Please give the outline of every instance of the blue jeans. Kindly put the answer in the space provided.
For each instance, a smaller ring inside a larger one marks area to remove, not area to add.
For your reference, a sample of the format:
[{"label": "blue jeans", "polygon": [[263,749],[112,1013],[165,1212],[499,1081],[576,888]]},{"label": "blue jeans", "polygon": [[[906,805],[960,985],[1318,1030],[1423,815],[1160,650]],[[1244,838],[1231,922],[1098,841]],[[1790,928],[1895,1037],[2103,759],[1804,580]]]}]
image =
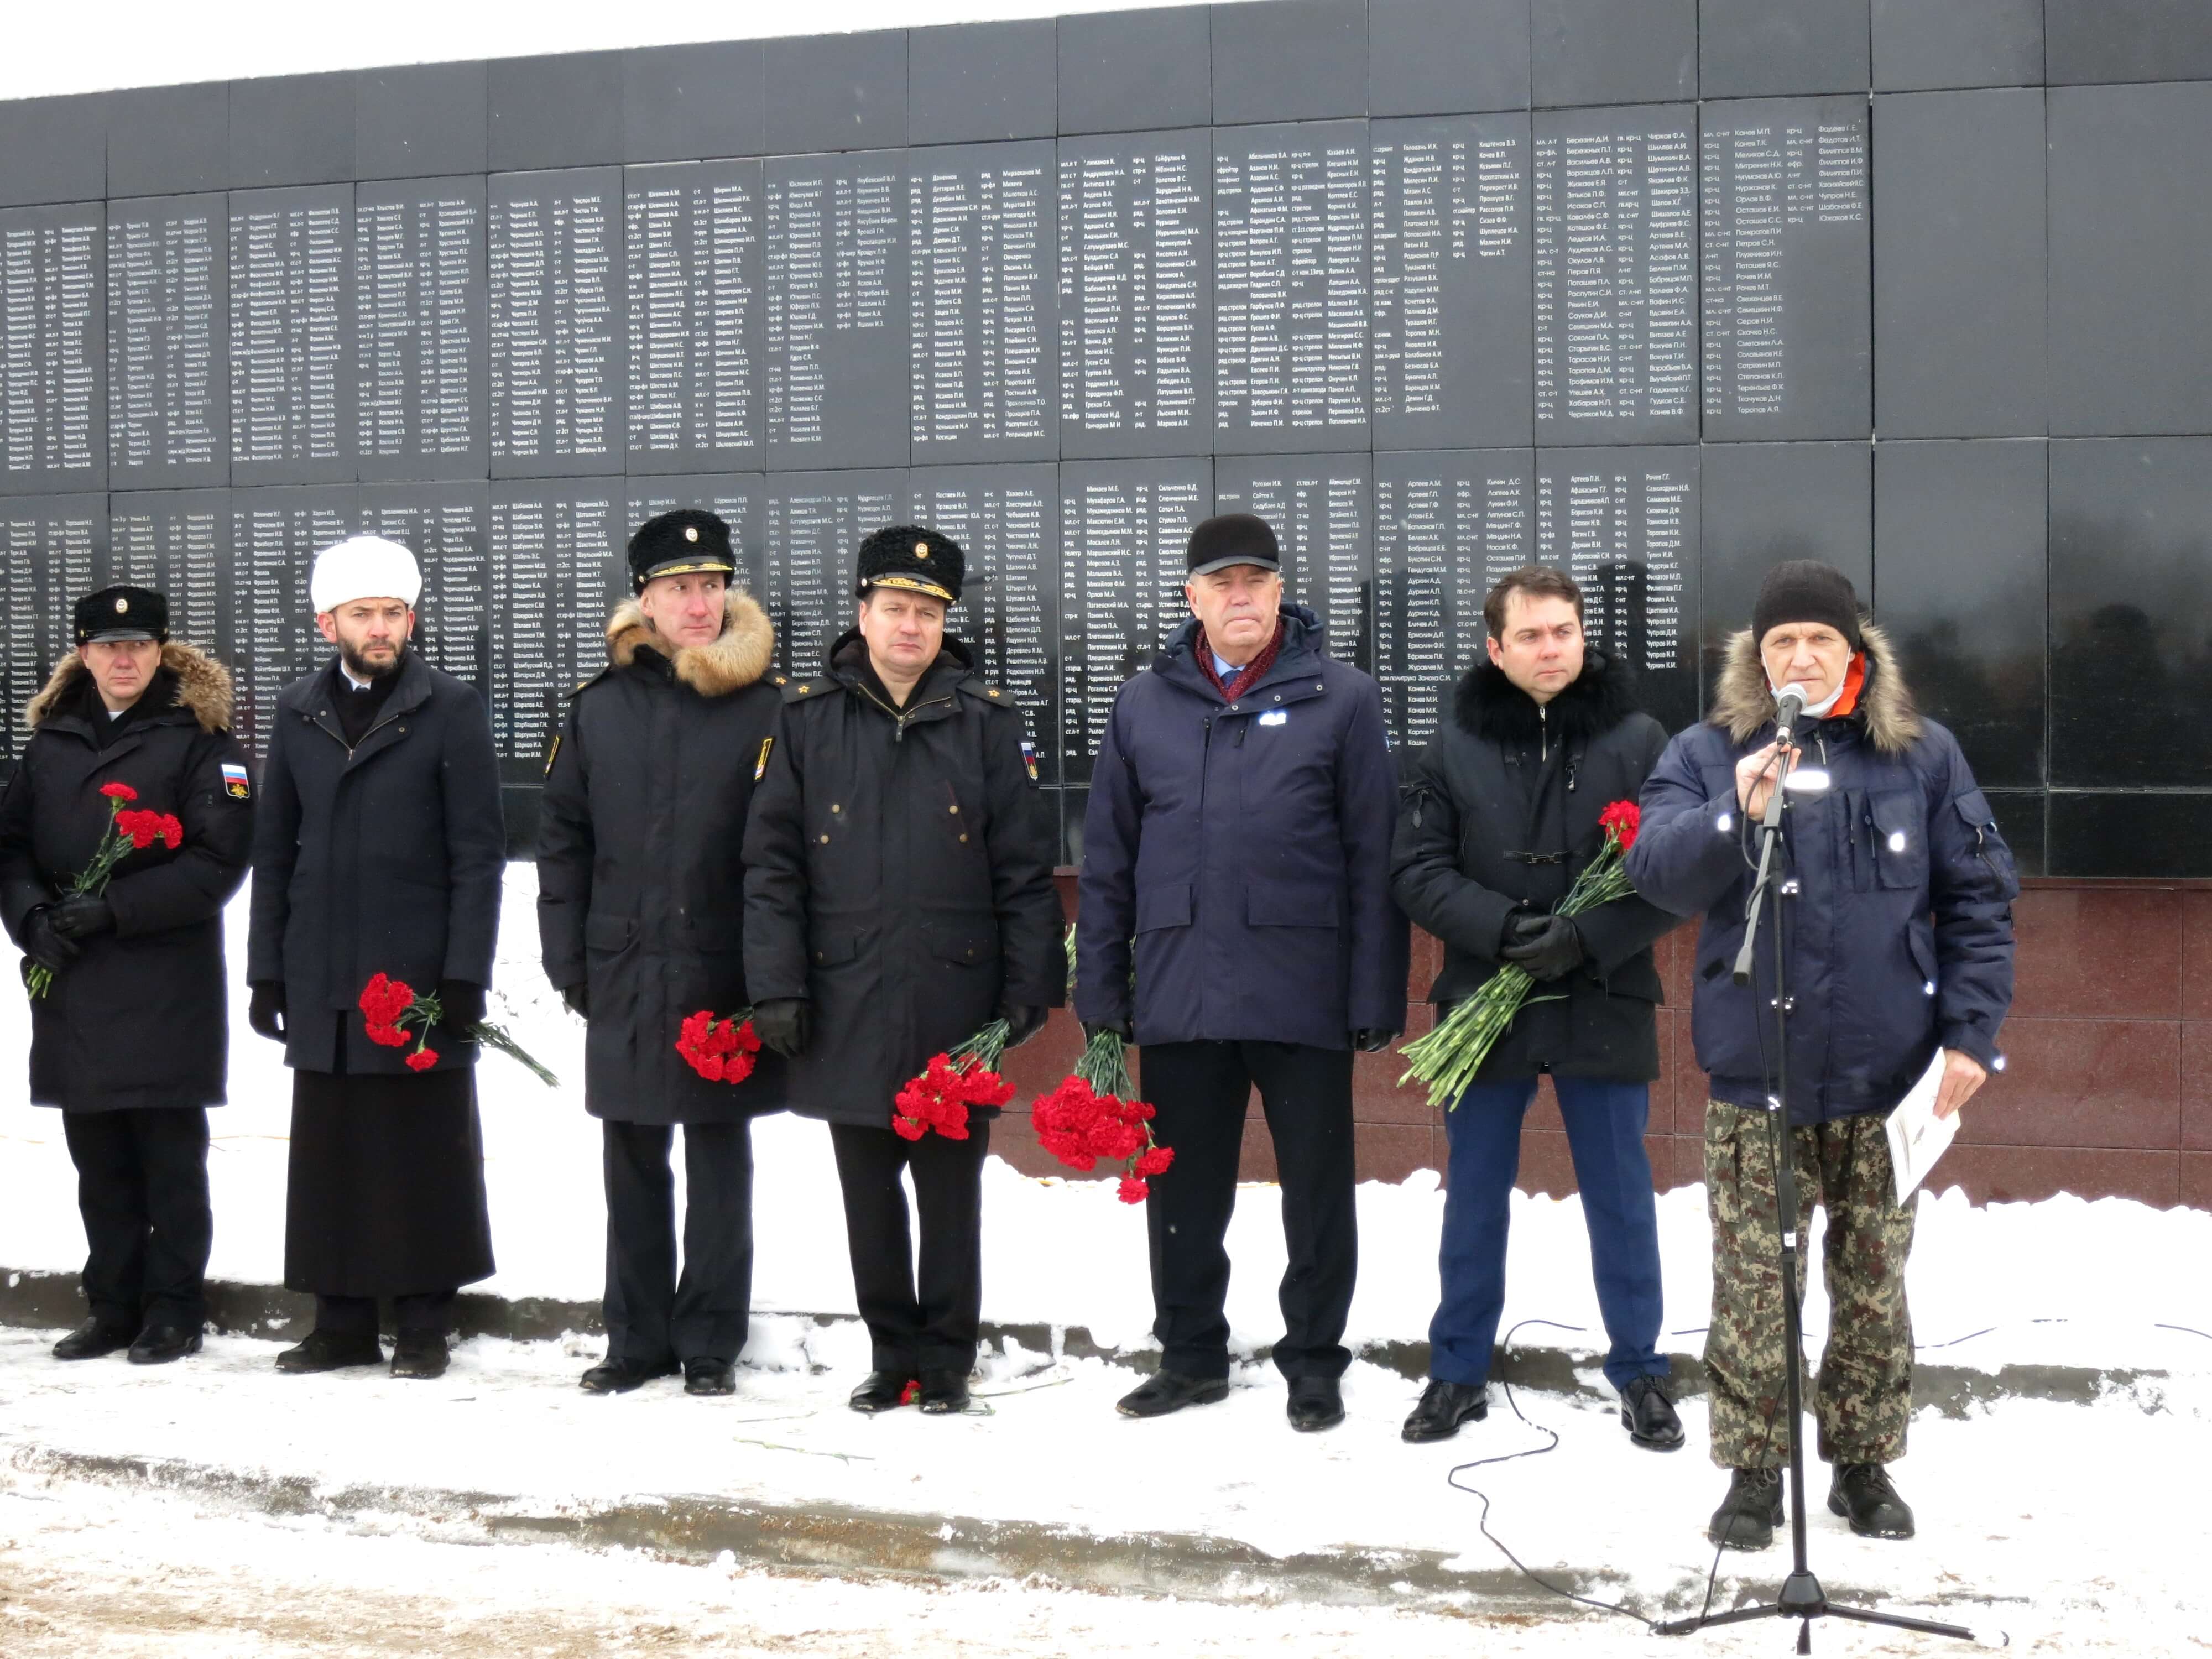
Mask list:
[{"label": "blue jeans", "polygon": [[[1656,1349],[1663,1311],[1653,1182],[1644,1139],[1649,1109],[1648,1085],[1554,1078],[1588,1227],[1594,1282],[1610,1346],[1604,1374],[1617,1390],[1639,1376],[1666,1376],[1669,1365]],[[1442,1298],[1431,1326],[1431,1377],[1471,1386],[1486,1382],[1504,1299],[1510,1196],[1516,1176],[1522,1120],[1538,1087],[1533,1076],[1524,1080],[1472,1085],[1447,1118],[1449,1169],[1440,1259]]]}]

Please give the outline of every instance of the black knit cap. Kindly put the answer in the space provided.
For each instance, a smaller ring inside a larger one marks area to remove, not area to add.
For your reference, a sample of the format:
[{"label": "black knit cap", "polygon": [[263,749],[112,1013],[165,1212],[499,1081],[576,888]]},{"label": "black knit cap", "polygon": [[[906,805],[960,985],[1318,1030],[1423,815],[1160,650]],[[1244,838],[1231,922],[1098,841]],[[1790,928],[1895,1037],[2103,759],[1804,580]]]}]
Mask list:
[{"label": "black knit cap", "polygon": [[894,526],[878,530],[865,539],[858,552],[855,592],[864,596],[874,586],[921,593],[951,604],[958,602],[964,576],[964,552],[957,542],[927,526]]},{"label": "black knit cap", "polygon": [[640,526],[629,541],[627,551],[634,592],[641,592],[649,581],[663,576],[702,573],[736,574],[729,527],[717,514],[702,509],[680,508],[656,515]]},{"label": "black knit cap", "polygon": [[1838,630],[1854,651],[1862,647],[1861,611],[1850,580],[1832,566],[1816,560],[1791,560],[1777,564],[1765,576],[1753,611],[1754,641],[1763,642],[1770,630],[1784,623],[1822,623]]},{"label": "black knit cap", "polygon": [[1264,520],[1249,514],[1234,513],[1211,517],[1199,523],[1191,532],[1187,550],[1187,575],[1194,577],[1236,565],[1248,564],[1280,574],[1279,548],[1274,532]]},{"label": "black knit cap", "polygon": [[167,602],[163,593],[135,586],[118,585],[83,596],[74,605],[74,637],[77,645],[104,641],[152,641],[165,643],[168,638]]}]

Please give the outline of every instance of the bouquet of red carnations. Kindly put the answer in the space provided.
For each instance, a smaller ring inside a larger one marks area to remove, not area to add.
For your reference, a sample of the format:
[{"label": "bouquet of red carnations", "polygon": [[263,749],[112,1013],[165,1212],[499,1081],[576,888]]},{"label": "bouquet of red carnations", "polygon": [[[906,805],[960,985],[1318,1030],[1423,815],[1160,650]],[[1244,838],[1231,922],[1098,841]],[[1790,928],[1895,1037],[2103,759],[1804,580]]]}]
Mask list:
[{"label": "bouquet of red carnations", "polygon": [[[102,785],[99,792],[108,802],[111,817],[91,860],[73,880],[71,893],[98,895],[106,889],[117,866],[133,852],[144,850],[158,841],[173,851],[181,846],[184,828],[174,815],[131,807],[139,796],[134,787],[119,781]],[[49,993],[55,975],[44,965],[33,965],[25,981],[31,997],[42,999]]]},{"label": "bouquet of red carnations", "polygon": [[[1151,1126],[1156,1109],[1139,1099],[1127,1066],[1125,1044],[1118,1034],[1103,1030],[1089,1040],[1073,1073],[1031,1105],[1031,1121],[1040,1145],[1066,1166],[1087,1174],[1101,1161],[1129,1161],[1117,1188],[1121,1201],[1135,1204],[1149,1197],[1148,1179],[1165,1172],[1173,1163],[1173,1149],[1157,1144]],[[1065,936],[1072,1000],[1075,960],[1075,929],[1070,926]]]},{"label": "bouquet of red carnations", "polygon": [[751,1019],[750,1007],[720,1020],[709,1010],[701,1009],[683,1020],[675,1048],[679,1054],[702,1079],[734,1085],[745,1081],[753,1073],[763,1045]]},{"label": "bouquet of red carnations", "polygon": [[1012,1098],[1015,1090],[995,1070],[1011,1034],[1007,1021],[994,1018],[952,1049],[937,1054],[895,1097],[892,1129],[903,1139],[918,1140],[931,1129],[952,1140],[967,1139],[969,1109],[1002,1107]]},{"label": "bouquet of red carnations", "polygon": [[[1455,1109],[1494,1044],[1527,1001],[1534,980],[1518,963],[1508,963],[1426,1035],[1399,1050],[1410,1063],[1399,1084],[1416,1079],[1429,1085],[1429,1104]],[[1554,914],[1571,917],[1625,896],[1634,891],[1625,872],[1624,856],[1635,842],[1640,825],[1640,809],[1635,802],[1619,800],[1607,805],[1599,818],[1605,842],[1595,859],[1583,871]],[[1533,999],[1538,1002],[1559,1000],[1550,996]]]},{"label": "bouquet of red carnations", "polygon": [[[427,1071],[441,1058],[428,1044],[428,1031],[445,1019],[441,1002],[435,994],[420,994],[410,985],[379,971],[371,980],[357,1000],[367,1023],[367,1036],[380,1046],[400,1048],[410,1042],[407,1027],[420,1028],[414,1051],[404,1058],[410,1070]],[[522,1063],[549,1087],[558,1087],[557,1077],[524,1050],[503,1028],[489,1022],[477,1022],[462,1033],[465,1038],[494,1048]]]}]

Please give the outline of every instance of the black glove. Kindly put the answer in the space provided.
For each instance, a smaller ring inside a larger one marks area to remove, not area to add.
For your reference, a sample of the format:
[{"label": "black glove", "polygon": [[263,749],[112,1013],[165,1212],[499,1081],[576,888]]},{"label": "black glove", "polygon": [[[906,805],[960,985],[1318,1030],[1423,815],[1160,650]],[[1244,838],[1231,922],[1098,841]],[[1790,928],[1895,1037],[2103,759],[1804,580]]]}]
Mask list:
[{"label": "black glove", "polygon": [[1516,909],[1508,915],[1501,932],[1498,953],[1503,955],[1513,947],[1529,944],[1540,936],[1548,927],[1551,919],[1547,914],[1523,909]]},{"label": "black glove", "polygon": [[562,988],[561,994],[564,1003],[568,1009],[580,1018],[589,1020],[589,995],[587,981],[580,981],[574,985]]},{"label": "black glove", "polygon": [[68,939],[81,940],[113,931],[117,922],[111,903],[102,896],[78,892],[64,899],[50,914],[53,931]]},{"label": "black glove", "polygon": [[24,954],[34,963],[56,974],[81,954],[81,946],[73,939],[61,933],[56,925],[56,906],[40,905],[29,912],[24,920],[21,945]]},{"label": "black glove", "polygon": [[259,1036],[273,1041],[283,1041],[286,1035],[287,992],[283,981],[262,981],[252,984],[248,1018],[250,1028]]},{"label": "black glove", "polygon": [[1009,1048],[1018,1047],[1034,1037],[1043,1029],[1048,1018],[1050,1009],[1041,1006],[1009,1003],[1001,1005],[999,1017],[1007,1021],[1010,1030],[1006,1045]]},{"label": "black glove", "polygon": [[1361,1028],[1352,1032],[1352,1045],[1357,1051],[1364,1053],[1373,1053],[1383,1051],[1401,1035],[1400,1031],[1373,1028]]},{"label": "black glove", "polygon": [[489,1005],[486,987],[463,980],[441,980],[436,991],[442,1014],[441,1024],[453,1032],[464,1034],[484,1020]]},{"label": "black glove", "polygon": [[1133,1042],[1133,1025],[1126,1020],[1093,1023],[1084,1022],[1083,1030],[1087,1043],[1103,1034],[1110,1033],[1117,1036],[1126,1044]]},{"label": "black glove", "polygon": [[752,1024],[763,1045],[774,1052],[787,1058],[795,1057],[806,1048],[811,1033],[811,1005],[805,998],[774,999],[757,1004],[752,1012]]},{"label": "black glove", "polygon": [[1559,979],[1584,961],[1585,949],[1572,920],[1555,915],[1545,919],[1543,929],[1527,942],[1509,945],[1502,953],[1504,958],[1522,967],[1536,981],[1547,982]]}]

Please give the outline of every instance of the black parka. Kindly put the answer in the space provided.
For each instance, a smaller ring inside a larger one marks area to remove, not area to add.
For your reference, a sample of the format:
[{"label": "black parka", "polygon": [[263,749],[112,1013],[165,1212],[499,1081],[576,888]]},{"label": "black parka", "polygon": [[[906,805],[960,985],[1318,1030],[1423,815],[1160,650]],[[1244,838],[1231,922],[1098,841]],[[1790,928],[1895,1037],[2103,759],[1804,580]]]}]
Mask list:
[{"label": "black parka", "polygon": [[710,644],[670,653],[651,631],[635,602],[619,607],[607,629],[608,667],[577,692],[549,763],[540,810],[538,912],[544,969],[555,987],[588,986],[586,1106],[595,1117],[641,1124],[728,1122],[782,1106],[786,1063],[763,1050],[753,1075],[737,1086],[700,1078],[673,1048],[682,1019],[702,1008],[726,1017],[748,1006],[743,949],[744,865],[738,854],[757,780],[782,700],[766,676],[775,649],[769,618],[752,598],[733,588],[726,597],[723,633]]},{"label": "black parka", "polygon": [[[1499,954],[1506,920],[1516,911],[1551,912],[1603,847],[1599,816],[1613,801],[1633,802],[1667,743],[1659,722],[1636,708],[1631,672],[1607,653],[1590,646],[1581,676],[1541,708],[1490,662],[1478,663],[1458,683],[1450,720],[1410,766],[1393,854],[1393,892],[1409,917],[1444,942],[1446,965],[1429,991],[1431,1002],[1450,1005],[1470,996],[1504,964]],[[1587,957],[1560,981],[1537,985],[1477,1076],[1484,1083],[1529,1078],[1539,1073],[1618,1081],[1650,1081],[1659,1075],[1655,1007],[1663,996],[1652,947],[1680,919],[1632,894],[1576,918]]]},{"label": "black parka", "polygon": [[[380,970],[428,994],[444,979],[490,986],[506,854],[499,780],[487,705],[476,690],[407,651],[397,685],[357,746],[348,747],[334,708],[336,661],[287,687],[277,696],[255,827],[248,982],[281,981],[286,987],[287,1063],[298,1069],[359,1076],[405,1073],[405,1050],[368,1042],[357,998]],[[477,1048],[441,1029],[430,1036],[439,1070],[474,1064]]]},{"label": "black parka", "polygon": [[76,654],[65,656],[25,714],[33,733],[0,800],[0,906],[9,936],[20,942],[33,909],[58,902],[92,858],[112,818],[102,786],[120,781],[138,792],[133,808],[169,813],[183,823],[183,843],[173,852],[159,842],[125,857],[104,892],[116,917],[113,932],[82,941],[82,954],[58,971],[47,996],[31,1000],[30,1100],[76,1112],[223,1104],[228,1052],[222,909],[246,878],[254,808],[244,750],[229,732],[233,698],[228,670],[193,647],[172,641],[146,691],[112,733],[95,729],[107,716]]},{"label": "black parka", "polygon": [[834,644],[826,672],[786,684],[776,734],[745,836],[745,980],[757,1000],[801,997],[811,1001],[812,1042],[791,1068],[792,1109],[836,1122],[888,1127],[896,1091],[927,1061],[994,1018],[1002,1002],[1051,1007],[1065,1000],[1062,913],[1054,882],[1054,827],[1023,752],[1024,723],[1011,698],[977,676],[967,651],[952,639],[898,712],[874,683],[857,629]]}]

